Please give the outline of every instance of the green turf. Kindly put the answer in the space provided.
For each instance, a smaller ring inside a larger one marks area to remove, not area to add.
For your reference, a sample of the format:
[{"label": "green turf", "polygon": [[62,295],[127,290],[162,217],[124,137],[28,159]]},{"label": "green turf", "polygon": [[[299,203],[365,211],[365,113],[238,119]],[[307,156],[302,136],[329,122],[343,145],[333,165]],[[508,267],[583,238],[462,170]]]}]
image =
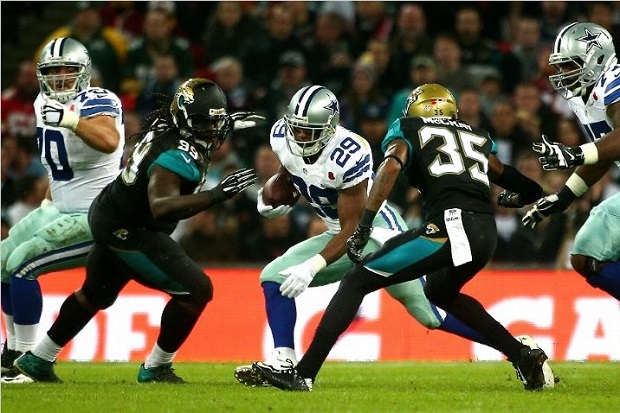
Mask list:
[{"label": "green turf", "polygon": [[1,385],[2,413],[57,412],[85,413],[114,412],[135,412],[144,413],[167,412],[314,412],[440,412],[444,413],[461,412],[617,412],[620,408],[620,362],[552,363],[555,372],[562,380],[555,388],[538,392],[525,392],[508,362],[448,363],[326,363],[311,393],[285,392],[272,388],[247,388],[239,384],[233,377],[234,364],[176,363],[176,373],[191,383],[184,385],[140,384],[135,382],[139,364],[129,363],[80,363],[60,362],[56,367],[56,372],[63,380],[64,384]]}]

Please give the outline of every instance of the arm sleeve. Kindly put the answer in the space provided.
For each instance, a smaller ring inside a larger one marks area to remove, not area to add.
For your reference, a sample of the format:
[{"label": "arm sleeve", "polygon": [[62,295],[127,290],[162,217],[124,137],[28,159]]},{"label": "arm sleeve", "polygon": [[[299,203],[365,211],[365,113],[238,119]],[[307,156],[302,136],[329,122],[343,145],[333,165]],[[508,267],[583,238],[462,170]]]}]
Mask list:
[{"label": "arm sleeve", "polygon": [[504,165],[503,173],[493,182],[504,188],[519,194],[520,200],[525,204],[531,204],[543,196],[543,189],[539,184],[522,174],[512,166],[508,165]]}]

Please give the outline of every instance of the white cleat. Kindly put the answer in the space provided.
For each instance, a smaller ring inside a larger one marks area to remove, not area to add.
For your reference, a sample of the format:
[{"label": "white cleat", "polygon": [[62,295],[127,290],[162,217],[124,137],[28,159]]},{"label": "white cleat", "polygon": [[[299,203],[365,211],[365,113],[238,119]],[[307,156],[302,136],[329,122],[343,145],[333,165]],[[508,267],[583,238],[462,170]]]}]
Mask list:
[{"label": "white cleat", "polygon": [[[555,377],[553,372],[548,362],[549,361],[545,361],[542,366],[544,377],[545,382],[542,388],[553,388],[560,379]],[[515,338],[525,345],[533,349],[538,349],[540,348],[530,335],[523,335],[515,337]]]}]

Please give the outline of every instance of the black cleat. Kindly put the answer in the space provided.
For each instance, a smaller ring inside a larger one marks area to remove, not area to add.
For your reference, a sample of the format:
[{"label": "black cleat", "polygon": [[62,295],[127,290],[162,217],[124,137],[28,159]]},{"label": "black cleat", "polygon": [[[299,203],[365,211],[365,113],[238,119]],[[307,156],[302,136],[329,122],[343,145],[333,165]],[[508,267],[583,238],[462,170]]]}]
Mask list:
[{"label": "black cleat", "polygon": [[0,358],[0,362],[2,376],[10,371],[8,370],[12,370],[14,361],[23,353],[16,350],[12,350],[8,349],[6,340],[2,348],[2,352]]},{"label": "black cleat", "polygon": [[309,378],[304,378],[300,376],[295,368],[283,370],[274,369],[270,366],[260,362],[256,362],[252,364],[252,368],[268,382],[274,386],[282,390],[293,391],[311,391],[313,387],[313,380]]},{"label": "black cleat", "polygon": [[536,391],[542,389],[545,384],[545,376],[543,370],[543,365],[548,358],[544,351],[540,349],[533,349],[526,347],[522,349],[519,360],[515,364],[513,361],[513,365],[517,372],[517,376],[523,383],[526,390]]}]

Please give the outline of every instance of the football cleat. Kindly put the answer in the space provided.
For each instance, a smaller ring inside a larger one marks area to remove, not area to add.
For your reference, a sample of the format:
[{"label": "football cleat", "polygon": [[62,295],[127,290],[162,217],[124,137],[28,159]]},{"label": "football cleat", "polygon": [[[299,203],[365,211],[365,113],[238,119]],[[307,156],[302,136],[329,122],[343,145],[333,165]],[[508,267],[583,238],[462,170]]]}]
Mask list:
[{"label": "football cleat", "polygon": [[234,372],[234,377],[241,383],[246,386],[251,387],[270,387],[271,383],[263,378],[260,374],[252,368],[252,365],[244,365],[236,368]]},{"label": "football cleat", "polygon": [[0,356],[1,373],[3,376],[11,370],[12,370],[14,361],[23,353],[15,350],[8,349],[6,340],[2,348],[2,352]]},{"label": "football cleat", "polygon": [[313,385],[313,379],[301,377],[294,367],[285,370],[275,369],[270,366],[260,362],[256,362],[252,364],[252,368],[267,381],[279,389],[289,391],[312,391]]},{"label": "football cleat", "polygon": [[174,368],[172,368],[172,363],[167,363],[160,366],[149,368],[145,368],[144,362],[140,367],[137,379],[138,383],[152,383],[159,382],[180,384],[182,383],[186,383],[185,381],[174,373]]},{"label": "football cleat", "polygon": [[[285,370],[294,367],[297,363],[296,357],[294,349],[286,347],[278,347],[273,350],[267,360],[261,364],[271,367],[273,370]],[[267,381],[250,365],[244,365],[236,368],[234,374],[235,378],[241,383],[249,387],[270,387],[272,384]]]},{"label": "football cleat", "polygon": [[35,381],[27,376],[21,373],[17,368],[13,367],[6,372],[2,374],[1,379],[0,377],[0,382],[4,384],[21,384],[32,383]]},{"label": "football cleat", "polygon": [[524,347],[518,360],[518,361],[512,363],[516,371],[517,376],[524,385],[525,389],[534,391],[542,389],[545,383],[545,379],[543,371],[543,364],[548,358],[544,351],[538,348],[533,349],[528,347]]},{"label": "football cleat", "polygon": [[15,360],[14,365],[17,370],[34,381],[37,382],[62,383],[61,379],[54,373],[54,363],[43,359],[35,355],[30,351],[28,351]]},{"label": "football cleat", "polygon": [[[544,383],[543,388],[553,388],[560,380],[560,378],[555,376],[547,360],[543,364],[542,368],[544,376]],[[532,349],[540,349],[540,346],[535,342],[531,336],[527,335],[523,335],[515,338]]]}]

